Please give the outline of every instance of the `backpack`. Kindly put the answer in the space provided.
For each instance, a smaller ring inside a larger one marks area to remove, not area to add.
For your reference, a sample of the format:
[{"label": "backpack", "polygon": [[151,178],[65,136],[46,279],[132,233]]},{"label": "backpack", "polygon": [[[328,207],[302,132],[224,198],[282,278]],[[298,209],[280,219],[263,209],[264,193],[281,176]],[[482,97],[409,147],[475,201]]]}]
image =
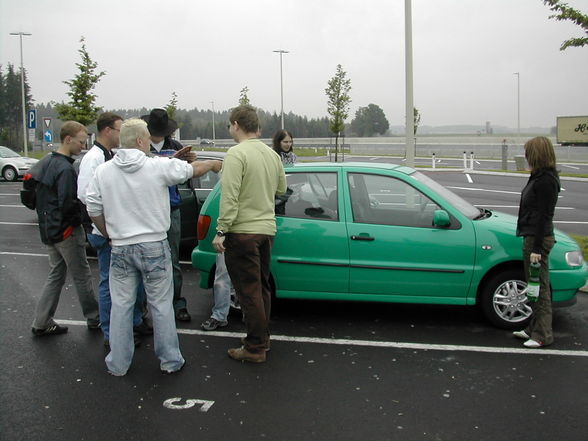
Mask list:
[{"label": "backpack", "polygon": [[38,183],[31,173],[26,173],[23,178],[23,188],[20,192],[20,196],[21,202],[24,206],[32,210],[36,210],[36,190]]}]

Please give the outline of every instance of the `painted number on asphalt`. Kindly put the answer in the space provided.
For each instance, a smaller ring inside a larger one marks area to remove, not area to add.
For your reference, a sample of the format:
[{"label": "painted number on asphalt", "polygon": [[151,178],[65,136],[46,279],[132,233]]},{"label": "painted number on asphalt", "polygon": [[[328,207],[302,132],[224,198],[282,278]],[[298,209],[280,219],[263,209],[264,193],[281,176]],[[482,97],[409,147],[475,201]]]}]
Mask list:
[{"label": "painted number on asphalt", "polygon": [[199,409],[200,412],[207,412],[214,403],[214,401],[201,400],[197,399],[187,399],[185,404],[174,404],[181,401],[183,399],[180,397],[175,397],[166,400],[163,402],[163,406],[169,409],[175,410],[179,410],[188,409],[193,407],[198,404],[202,406]]}]

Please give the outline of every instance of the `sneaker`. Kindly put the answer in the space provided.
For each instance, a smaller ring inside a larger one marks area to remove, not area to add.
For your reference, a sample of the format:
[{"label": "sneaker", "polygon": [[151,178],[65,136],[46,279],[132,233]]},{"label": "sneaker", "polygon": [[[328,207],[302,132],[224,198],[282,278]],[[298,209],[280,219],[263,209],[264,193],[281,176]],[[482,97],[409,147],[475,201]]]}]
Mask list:
[{"label": "sneaker", "polygon": [[253,353],[248,351],[243,347],[238,348],[230,349],[229,348],[228,353],[229,357],[235,360],[240,361],[245,361],[255,363],[262,363],[266,361],[266,355],[265,351],[258,353]]},{"label": "sneaker", "polygon": [[169,375],[174,374],[179,372],[185,367],[186,363],[185,360],[184,362],[180,368],[174,371],[161,369],[161,373],[165,375]]},{"label": "sneaker", "polygon": [[[270,341],[268,338],[267,345],[265,348],[266,353],[267,352],[270,351],[271,343],[270,345]],[[241,343],[244,347],[245,343],[245,338],[247,337],[242,337],[240,340]]]},{"label": "sneaker", "polygon": [[526,347],[531,348],[539,348],[545,345],[543,344],[545,343],[530,339],[524,343],[525,348]]},{"label": "sneaker", "polygon": [[144,321],[141,322],[141,323],[133,328],[134,332],[141,335],[152,335],[153,333],[153,327],[148,324]]},{"label": "sneaker", "polygon": [[57,324],[54,324],[44,329],[32,328],[32,333],[36,336],[54,335],[63,334],[68,332],[68,327],[64,326],[61,326]]},{"label": "sneaker", "polygon": [[514,334],[512,335],[518,338],[527,340],[530,339],[530,336],[523,330],[519,331],[515,331],[511,334]]},{"label": "sneaker", "polygon": [[87,324],[87,328],[90,330],[96,330],[100,329],[100,321],[88,321]]},{"label": "sneaker", "polygon": [[182,308],[177,311],[176,311],[175,315],[177,320],[182,321],[188,322],[191,321],[191,317],[186,308]]},{"label": "sneaker", "polygon": [[207,320],[201,324],[202,329],[208,331],[212,331],[218,328],[219,327],[225,327],[228,325],[228,321],[224,320],[220,321],[212,317]]}]

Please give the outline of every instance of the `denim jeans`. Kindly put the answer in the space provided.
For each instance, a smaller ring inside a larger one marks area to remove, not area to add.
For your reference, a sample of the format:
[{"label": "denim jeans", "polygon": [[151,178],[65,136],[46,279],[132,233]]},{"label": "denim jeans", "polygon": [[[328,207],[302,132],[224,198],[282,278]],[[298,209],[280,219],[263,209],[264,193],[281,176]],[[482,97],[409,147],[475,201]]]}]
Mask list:
[{"label": "denim jeans", "polygon": [[226,321],[229,313],[231,292],[235,292],[227,270],[224,253],[217,253],[216,258],[216,264],[215,277],[213,287],[214,304],[212,310],[211,317],[219,321]]},{"label": "denim jeans", "polygon": [[[109,277],[111,254],[111,247],[108,241],[102,235],[87,234],[88,243],[96,250],[97,254],[100,277],[98,289],[99,311],[100,309],[100,324],[105,340],[109,341],[111,302],[109,284]],[[141,324],[143,319],[142,315],[143,311],[143,306],[145,299],[144,291],[141,284],[137,295],[137,299],[135,306],[133,320],[133,325],[137,326]]]},{"label": "denim jeans", "polygon": [[171,255],[171,259],[173,271],[173,305],[175,311],[187,307],[186,299],[181,296],[183,280],[179,260],[180,256],[179,255],[181,236],[181,210],[177,208],[170,211],[170,227],[167,233],[167,239],[169,244]]},{"label": "denim jeans", "polygon": [[88,324],[99,323],[99,310],[92,284],[92,277],[88,263],[85,248],[85,231],[81,225],[75,228],[71,236],[64,240],[55,244],[47,246],[50,270],[39,300],[36,307],[35,318],[32,326],[37,329],[44,329],[54,324],[53,318],[57,308],[63,286],[65,283],[68,270],[73,280],[81,307]]},{"label": "denim jeans", "polygon": [[132,321],[132,314],[136,298],[137,287],[142,279],[153,321],[155,353],[160,360],[160,370],[175,371],[181,368],[185,362],[180,351],[172,303],[173,293],[172,271],[170,250],[167,240],[112,247],[110,274],[110,287],[112,303],[110,331],[110,351],[105,360],[109,372],[118,376],[125,375],[131,364],[134,352]]}]

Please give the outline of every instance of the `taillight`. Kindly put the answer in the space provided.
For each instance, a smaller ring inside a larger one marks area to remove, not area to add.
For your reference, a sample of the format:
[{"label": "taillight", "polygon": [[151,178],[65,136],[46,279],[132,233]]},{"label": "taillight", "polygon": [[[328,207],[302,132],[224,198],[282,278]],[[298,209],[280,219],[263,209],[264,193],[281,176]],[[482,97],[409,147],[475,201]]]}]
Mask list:
[{"label": "taillight", "polygon": [[32,178],[32,174],[30,173],[26,173],[23,177],[23,181],[24,181],[28,180]]},{"label": "taillight", "polygon": [[198,217],[197,228],[197,238],[199,241],[204,239],[207,235],[210,227],[211,221],[211,217],[206,215],[201,215]]}]

